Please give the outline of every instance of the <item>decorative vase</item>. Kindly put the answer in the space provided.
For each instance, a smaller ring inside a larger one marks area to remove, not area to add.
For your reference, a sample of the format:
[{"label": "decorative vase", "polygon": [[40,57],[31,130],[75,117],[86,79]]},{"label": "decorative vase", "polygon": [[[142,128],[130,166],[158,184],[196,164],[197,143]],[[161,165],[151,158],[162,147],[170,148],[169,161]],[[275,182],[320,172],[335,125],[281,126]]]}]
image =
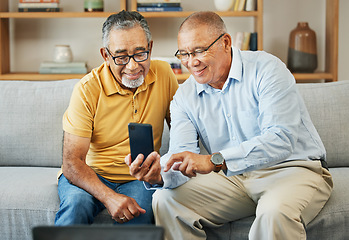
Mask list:
[{"label": "decorative vase", "polygon": [[234,2],[234,0],[214,0],[214,2],[215,6],[218,11],[226,11],[230,10],[233,6]]},{"label": "decorative vase", "polygon": [[316,33],[311,29],[309,27],[307,22],[299,22],[296,28],[291,31],[289,38],[289,43],[288,54],[287,65],[290,71],[296,73],[312,73],[317,67],[317,54],[316,37]]},{"label": "decorative vase", "polygon": [[71,49],[69,45],[56,45],[54,51],[54,62],[61,63],[71,62],[73,59],[73,57]]},{"label": "decorative vase", "polygon": [[84,0],[84,11],[87,12],[103,12],[104,10],[104,1],[102,0]]}]

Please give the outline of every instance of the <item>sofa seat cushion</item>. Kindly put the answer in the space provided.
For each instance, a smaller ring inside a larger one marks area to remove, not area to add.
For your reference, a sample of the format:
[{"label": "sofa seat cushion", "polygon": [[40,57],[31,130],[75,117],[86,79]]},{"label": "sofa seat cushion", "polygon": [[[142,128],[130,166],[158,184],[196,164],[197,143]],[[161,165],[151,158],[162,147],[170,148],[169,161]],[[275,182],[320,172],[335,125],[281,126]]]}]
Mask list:
[{"label": "sofa seat cushion", "polygon": [[332,175],[334,184],[332,195],[318,216],[311,222],[309,224],[307,228],[307,232],[309,236],[308,239],[348,239],[349,233],[349,201],[348,203],[349,195],[348,187],[349,179],[349,167],[344,167],[340,168],[329,168]]},{"label": "sofa seat cushion", "polygon": [[[31,239],[31,230],[34,226],[45,225],[53,225],[56,213],[59,208],[59,199],[57,189],[57,173],[60,168],[32,167],[0,167],[0,224],[1,239]],[[95,224],[104,224],[113,222],[107,211],[105,210],[95,218]]]},{"label": "sofa seat cushion", "polygon": [[37,225],[42,225],[53,224],[54,220],[55,214],[59,206],[59,200],[57,192],[57,182],[56,178],[59,168],[23,167],[0,167],[0,203],[1,201],[0,210],[0,223],[2,236],[5,239],[29,239],[27,235],[31,233],[31,228]]},{"label": "sofa seat cushion", "polygon": [[0,205],[1,210],[18,210],[41,211],[46,211],[48,210],[57,211],[58,207],[57,180],[57,174],[60,168],[30,167],[0,167],[0,192],[2,193],[0,197],[1,207]]}]

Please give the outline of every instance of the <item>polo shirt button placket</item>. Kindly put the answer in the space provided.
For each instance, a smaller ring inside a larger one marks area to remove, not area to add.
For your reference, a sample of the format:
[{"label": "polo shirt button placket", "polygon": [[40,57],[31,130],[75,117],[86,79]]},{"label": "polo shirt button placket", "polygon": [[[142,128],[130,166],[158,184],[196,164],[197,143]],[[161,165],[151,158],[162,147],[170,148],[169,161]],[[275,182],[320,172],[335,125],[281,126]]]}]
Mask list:
[{"label": "polo shirt button placket", "polygon": [[136,99],[136,96],[133,96],[133,117],[136,122],[140,121],[139,120],[138,107]]}]

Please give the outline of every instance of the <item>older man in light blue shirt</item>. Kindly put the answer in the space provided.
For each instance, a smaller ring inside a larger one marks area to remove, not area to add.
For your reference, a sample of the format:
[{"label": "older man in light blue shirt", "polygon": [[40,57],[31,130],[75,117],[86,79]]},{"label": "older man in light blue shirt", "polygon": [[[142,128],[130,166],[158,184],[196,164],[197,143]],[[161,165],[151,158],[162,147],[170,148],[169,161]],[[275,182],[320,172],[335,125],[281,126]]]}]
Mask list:
[{"label": "older man in light blue shirt", "polygon": [[[222,20],[217,14],[210,12],[198,12],[188,17],[181,25],[178,36],[179,49],[176,55],[188,69],[192,75],[177,91],[171,104],[171,117],[170,148],[168,153],[159,160],[148,157],[141,166],[142,156],[133,163],[127,158],[131,174],[139,179],[148,182],[146,186],[160,188],[153,197],[153,208],[157,224],[165,227],[165,239],[206,239],[205,226],[213,227],[248,216],[256,215],[249,234],[249,239],[306,239],[305,226],[318,214],[330,196],[332,188],[332,179],[326,167],[324,146],[312,123],[304,103],[297,90],[294,78],[284,64],[277,58],[264,52],[241,51],[231,47],[231,39]],[[199,154],[199,138],[209,154]]]},{"label": "older man in light blue shirt", "polygon": [[[197,134],[198,134],[209,154],[220,152],[224,157],[227,168],[227,177],[274,165],[281,162],[293,160],[325,160],[325,150],[322,142],[311,120],[301,97],[298,93],[293,77],[280,60],[273,56],[264,52],[257,52],[243,51],[233,48],[233,59],[228,78],[222,89],[216,89],[207,84],[198,84],[192,75],[178,90],[171,105],[171,121],[170,152],[162,158],[164,166],[171,154],[186,151],[199,153]],[[163,183],[169,188],[176,187],[185,180],[183,174],[176,177],[184,179]],[[271,77],[267,74],[271,72],[275,73]],[[263,80],[267,77],[267,81]]]}]

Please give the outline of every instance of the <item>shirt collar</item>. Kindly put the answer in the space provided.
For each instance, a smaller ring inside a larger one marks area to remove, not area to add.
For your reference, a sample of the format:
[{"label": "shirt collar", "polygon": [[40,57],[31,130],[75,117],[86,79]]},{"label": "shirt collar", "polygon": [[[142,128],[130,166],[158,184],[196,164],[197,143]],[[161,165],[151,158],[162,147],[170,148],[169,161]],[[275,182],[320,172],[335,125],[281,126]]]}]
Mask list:
[{"label": "shirt collar", "polygon": [[[240,50],[234,47],[232,47],[232,62],[230,68],[227,81],[225,83],[222,90],[224,90],[230,83],[233,80],[241,81],[242,77],[242,62]],[[198,96],[201,92],[205,91],[206,93],[211,93],[215,91],[212,87],[207,84],[200,84],[195,81]],[[190,77],[194,79],[195,80],[193,76]]]},{"label": "shirt collar", "polygon": [[[99,77],[102,84],[105,92],[107,96],[117,93],[124,95],[132,93],[130,90],[121,87],[120,82],[116,81],[108,65],[104,62],[101,67],[96,69],[97,73],[94,73],[96,77]],[[142,85],[138,87],[136,92],[144,91],[151,84],[156,80],[155,74],[151,67],[150,68],[148,73],[146,76],[144,81]]]},{"label": "shirt collar", "polygon": [[232,47],[232,51],[233,57],[231,66],[230,71],[228,76],[231,80],[232,79],[236,80],[240,82],[242,78],[242,72],[243,66],[242,61],[241,52],[238,48]]}]

